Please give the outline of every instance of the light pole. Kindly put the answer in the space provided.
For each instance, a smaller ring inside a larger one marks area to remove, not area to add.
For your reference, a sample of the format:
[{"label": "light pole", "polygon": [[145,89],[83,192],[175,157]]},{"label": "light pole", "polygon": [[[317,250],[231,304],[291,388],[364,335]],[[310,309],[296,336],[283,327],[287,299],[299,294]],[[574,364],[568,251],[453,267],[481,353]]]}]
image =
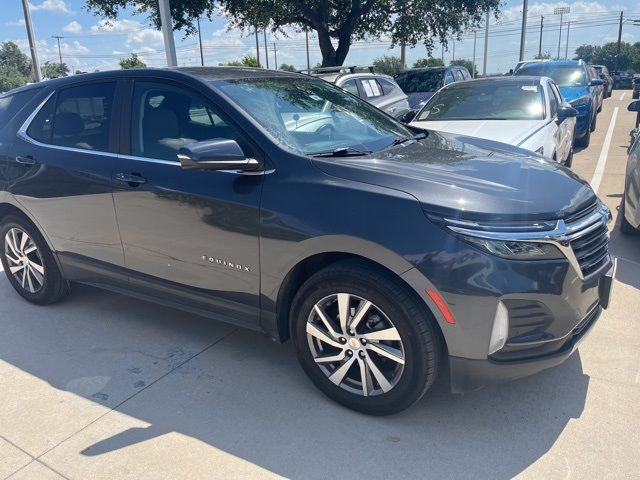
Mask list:
[{"label": "light pole", "polygon": [[528,6],[528,0],[523,0],[522,22],[521,37],[520,45],[519,62],[524,60],[525,51],[526,31],[527,22]]},{"label": "light pole", "polygon": [[173,26],[170,8],[169,0],[158,0],[160,18],[161,22],[161,27],[163,35],[167,63],[168,67],[177,67],[177,58],[173,33]]},{"label": "light pole", "polygon": [[35,35],[33,29],[28,1],[29,0],[22,0],[25,21],[30,49],[35,80],[36,82],[40,82],[42,80],[38,56],[37,53]]},{"label": "light pole", "polygon": [[560,15],[560,23],[559,32],[558,45],[557,58],[559,61],[560,57],[561,41],[562,27],[562,23],[563,15],[565,14],[569,14],[570,12],[570,7],[559,7],[554,9],[554,15]]},{"label": "light pole", "polygon": [[569,42],[570,26],[571,22],[569,21],[567,24],[566,46],[565,51],[565,61],[568,57],[568,50]]},{"label": "light pole", "polygon": [[544,16],[541,16],[540,28],[539,47],[539,51],[538,56],[541,57],[542,55],[542,40]]},{"label": "light pole", "polygon": [[484,42],[484,47],[483,70],[483,77],[486,77],[487,62],[488,46],[489,24],[489,10],[487,10],[486,17],[485,33]]},{"label": "light pole", "polygon": [[473,32],[474,33],[473,52],[472,70],[471,74],[473,79],[474,77],[475,79],[476,63],[476,41],[477,33],[475,29]]}]

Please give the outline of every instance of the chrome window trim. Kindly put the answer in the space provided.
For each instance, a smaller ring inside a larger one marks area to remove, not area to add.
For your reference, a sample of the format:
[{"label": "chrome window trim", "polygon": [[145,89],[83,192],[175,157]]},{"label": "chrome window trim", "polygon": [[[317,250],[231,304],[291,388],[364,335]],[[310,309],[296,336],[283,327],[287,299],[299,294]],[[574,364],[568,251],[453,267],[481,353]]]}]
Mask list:
[{"label": "chrome window trim", "polygon": [[[571,245],[571,241],[609,223],[612,218],[610,210],[601,202],[599,207],[591,214],[574,222],[567,223],[562,219],[557,220],[552,230],[537,231],[533,230],[540,224],[530,224],[530,231],[499,231],[483,230],[483,226],[476,222],[467,222],[451,219],[444,219],[448,229],[458,234],[490,240],[549,243],[555,245],[567,259],[578,275],[580,279],[584,279],[584,275]],[[457,226],[465,223],[466,226]]]}]

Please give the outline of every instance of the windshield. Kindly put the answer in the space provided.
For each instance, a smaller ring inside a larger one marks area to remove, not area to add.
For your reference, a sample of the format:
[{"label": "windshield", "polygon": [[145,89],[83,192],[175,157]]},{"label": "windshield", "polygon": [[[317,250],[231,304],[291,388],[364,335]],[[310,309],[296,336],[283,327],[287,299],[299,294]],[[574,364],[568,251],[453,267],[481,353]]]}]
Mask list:
[{"label": "windshield", "polygon": [[444,78],[444,70],[435,70],[431,71],[427,70],[420,70],[418,71],[409,71],[398,74],[394,78],[396,82],[406,94],[424,92],[432,92],[437,90],[442,87]]},{"label": "windshield", "polygon": [[564,66],[550,65],[542,62],[540,63],[534,63],[525,65],[517,71],[517,75],[546,76],[551,78],[561,87],[582,86],[586,86],[586,77],[583,67],[568,65]]},{"label": "windshield", "polygon": [[339,149],[352,149],[360,151],[373,152],[378,151],[390,145],[399,137],[411,136],[412,132],[401,124],[366,102],[329,83],[309,78],[295,77],[261,78],[216,81],[212,83],[227,95],[242,109],[252,117],[276,139],[299,153],[314,154],[333,151]]},{"label": "windshield", "polygon": [[432,97],[418,116],[418,120],[438,121],[445,120],[539,120],[544,118],[543,96],[540,85],[525,85],[516,83],[502,84],[498,82],[485,82],[478,84],[459,84],[443,89]]}]

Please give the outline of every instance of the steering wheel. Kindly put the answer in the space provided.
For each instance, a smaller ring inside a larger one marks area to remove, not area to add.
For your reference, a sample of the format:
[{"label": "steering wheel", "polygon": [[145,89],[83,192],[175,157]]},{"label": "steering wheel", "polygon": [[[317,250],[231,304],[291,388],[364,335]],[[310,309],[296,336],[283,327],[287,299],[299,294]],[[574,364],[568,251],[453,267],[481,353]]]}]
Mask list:
[{"label": "steering wheel", "polygon": [[315,132],[316,134],[323,135],[328,135],[328,139],[330,140],[334,140],[335,130],[334,126],[329,124],[325,124],[318,128]]}]

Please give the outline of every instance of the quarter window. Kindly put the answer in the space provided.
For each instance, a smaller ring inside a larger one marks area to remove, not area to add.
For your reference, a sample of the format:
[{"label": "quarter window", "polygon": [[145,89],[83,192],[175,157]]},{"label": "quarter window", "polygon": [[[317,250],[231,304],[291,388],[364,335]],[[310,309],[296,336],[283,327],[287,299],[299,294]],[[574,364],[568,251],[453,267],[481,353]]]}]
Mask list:
[{"label": "quarter window", "polygon": [[454,78],[451,72],[451,71],[447,70],[445,74],[444,83],[446,85],[454,82]]},{"label": "quarter window", "polygon": [[464,79],[462,72],[460,70],[456,69],[457,70],[453,70],[455,80],[458,81],[463,81]]},{"label": "quarter window", "polygon": [[131,151],[133,155],[164,160],[177,161],[178,150],[184,145],[214,138],[226,138],[240,141],[235,128],[216,113],[208,101],[194,91],[167,83],[142,81],[135,84],[132,114]]},{"label": "quarter window", "polygon": [[348,80],[342,84],[341,88],[350,93],[357,96],[359,95],[359,93],[356,81],[353,79],[349,80]]},{"label": "quarter window", "polygon": [[378,83],[375,79],[364,79],[360,80],[360,84],[364,92],[364,98],[374,98],[379,97],[383,95],[382,89]]}]

